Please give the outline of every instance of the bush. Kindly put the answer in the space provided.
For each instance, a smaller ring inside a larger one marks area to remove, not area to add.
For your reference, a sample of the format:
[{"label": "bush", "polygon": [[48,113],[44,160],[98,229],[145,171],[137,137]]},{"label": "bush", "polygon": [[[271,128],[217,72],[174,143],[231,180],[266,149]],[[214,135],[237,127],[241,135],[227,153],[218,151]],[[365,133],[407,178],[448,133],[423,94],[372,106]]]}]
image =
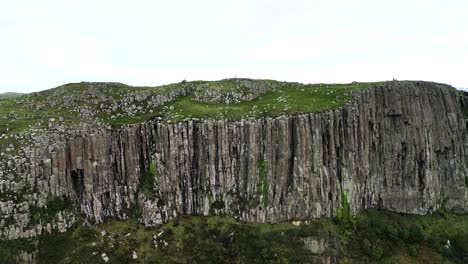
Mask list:
[{"label": "bush", "polygon": [[71,236],[71,232],[69,230],[68,232],[62,233],[53,232],[53,233],[42,236],[40,238],[38,246],[39,251],[38,256],[39,263],[59,263],[69,252],[73,250],[74,246],[73,240]]},{"label": "bush", "polygon": [[414,257],[418,255],[417,249],[416,246],[412,245],[411,244],[408,248],[408,253],[409,255]]},{"label": "bush", "polygon": [[424,241],[425,239],[425,234],[423,230],[419,224],[413,223],[412,223],[409,228],[409,236],[408,238],[409,242],[414,243],[419,243]]},{"label": "bush", "polygon": [[466,234],[458,234],[450,240],[451,242],[451,250],[453,253],[452,255],[457,258],[460,259],[466,258],[468,255],[468,233],[464,233]]},{"label": "bush", "polygon": [[264,207],[268,206],[268,188],[269,190],[268,182],[266,178],[265,163],[265,159],[264,161],[263,159],[258,161],[258,170],[259,180],[257,184],[257,191],[258,195],[262,195],[263,203]]},{"label": "bush", "polygon": [[37,240],[32,238],[28,239],[24,239],[8,240],[0,240],[0,259],[2,264],[10,264],[16,263],[16,256],[20,251],[29,252],[29,253],[35,251],[36,249]]},{"label": "bush", "polygon": [[39,207],[31,206],[31,221],[33,224],[42,222],[43,223],[51,222],[60,211],[67,211],[72,210],[72,202],[66,197],[54,197],[53,199],[48,201],[45,207]]},{"label": "bush", "polygon": [[338,208],[337,214],[337,218],[338,222],[344,230],[344,234],[347,235],[351,234],[352,231],[355,230],[356,224],[356,220],[352,214],[349,206],[347,194],[346,192],[342,192],[342,197],[341,201],[342,203],[340,208]]},{"label": "bush", "polygon": [[149,166],[148,172],[147,173],[140,177],[139,188],[138,187],[139,191],[140,192],[144,194],[146,198],[150,199],[154,199],[156,197],[156,193],[154,188],[155,186],[156,168],[155,161],[150,161]]}]

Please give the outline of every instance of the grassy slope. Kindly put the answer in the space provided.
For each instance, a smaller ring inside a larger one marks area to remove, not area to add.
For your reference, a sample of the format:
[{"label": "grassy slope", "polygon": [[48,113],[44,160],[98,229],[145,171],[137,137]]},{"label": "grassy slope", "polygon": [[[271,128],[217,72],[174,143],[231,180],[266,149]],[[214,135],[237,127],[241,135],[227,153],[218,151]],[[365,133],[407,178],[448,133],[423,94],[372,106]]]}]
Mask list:
[{"label": "grassy slope", "polygon": [[[305,237],[324,238],[331,236],[336,238],[340,246],[336,249],[328,250],[324,255],[340,256],[340,263],[463,263],[463,256],[468,254],[468,215],[456,215],[444,212],[423,216],[404,216],[392,213],[370,210],[359,215],[350,230],[339,219],[317,219],[298,226],[289,223],[275,224],[258,224],[239,222],[229,217],[179,217],[158,228],[150,228],[144,227],[134,220],[120,221],[112,221],[99,226],[77,225],[74,229],[62,234],[55,233],[51,235],[42,236],[39,240],[21,240],[0,242],[0,259],[5,263],[11,263],[12,252],[20,248],[31,251],[38,246],[40,263],[103,263],[101,254],[106,253],[112,263],[311,263],[319,257],[306,250],[301,239]],[[137,261],[132,259],[133,250],[138,255]],[[446,249],[447,240],[451,240],[451,246]]]}]

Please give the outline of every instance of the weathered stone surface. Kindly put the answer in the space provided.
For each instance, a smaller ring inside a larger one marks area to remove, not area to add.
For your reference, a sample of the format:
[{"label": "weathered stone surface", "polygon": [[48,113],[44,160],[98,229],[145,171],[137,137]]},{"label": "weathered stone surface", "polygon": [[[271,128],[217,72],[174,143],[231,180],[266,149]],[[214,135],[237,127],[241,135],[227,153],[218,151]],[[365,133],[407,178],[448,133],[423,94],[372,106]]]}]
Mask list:
[{"label": "weathered stone surface", "polygon": [[[444,85],[419,82],[390,82],[371,89],[354,92],[357,100],[336,110],[292,116],[234,121],[218,120],[193,120],[172,124],[157,120],[110,129],[83,128],[66,136],[48,135],[50,144],[40,144],[27,152],[25,159],[7,160],[0,165],[2,199],[0,199],[0,236],[8,238],[29,237],[56,229],[64,230],[76,220],[70,212],[58,213],[51,223],[32,224],[29,206],[44,208],[52,197],[66,197],[72,200],[76,211],[97,222],[101,222],[108,218],[126,218],[138,208],[140,220],[149,226],[159,224],[179,214],[203,215],[225,213],[247,221],[262,222],[277,222],[335,215],[345,192],[353,213],[370,207],[412,214],[424,214],[436,210],[442,206],[461,212],[468,212],[468,192],[464,182],[468,174],[468,128],[463,112],[466,102],[456,90]],[[147,197],[139,191],[140,179],[149,172],[150,163],[154,163],[156,168],[152,197]],[[14,198],[15,194],[22,192],[23,201]]]},{"label": "weathered stone surface", "polygon": [[235,85],[229,89],[223,89],[223,87],[218,87],[215,89],[210,89],[209,83],[202,84],[197,86],[193,88],[194,92],[194,98],[198,101],[223,103],[227,104],[234,103],[238,103],[244,101],[248,101],[252,100],[265,93],[279,88],[287,86],[289,84],[277,82],[261,82],[253,80],[245,79],[232,79]]},{"label": "weathered stone surface", "polygon": [[19,264],[33,264],[37,263],[37,252],[28,253],[26,252],[20,252],[16,258],[16,262]]},{"label": "weathered stone surface", "polygon": [[337,239],[331,235],[324,237],[306,237],[302,239],[304,243],[305,248],[309,250],[312,254],[316,255],[315,263],[328,263],[330,264],[335,263],[339,263],[338,258],[339,260],[339,250],[338,239]]}]

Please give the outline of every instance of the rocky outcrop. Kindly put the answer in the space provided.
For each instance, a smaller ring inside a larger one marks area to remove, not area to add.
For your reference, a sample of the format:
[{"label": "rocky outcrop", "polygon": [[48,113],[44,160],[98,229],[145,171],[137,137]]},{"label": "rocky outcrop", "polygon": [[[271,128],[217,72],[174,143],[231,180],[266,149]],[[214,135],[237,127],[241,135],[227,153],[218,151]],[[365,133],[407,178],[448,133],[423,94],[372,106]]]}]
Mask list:
[{"label": "rocky outcrop", "polygon": [[60,226],[64,228],[74,221],[69,215],[73,211],[99,223],[110,217],[124,218],[135,215],[147,225],[155,225],[181,214],[205,215],[210,214],[229,214],[248,221],[263,222],[277,222],[335,215],[343,199],[347,199],[352,211],[356,212],[368,208],[376,208],[411,214],[424,214],[444,207],[460,212],[468,212],[468,192],[464,181],[468,174],[468,132],[459,93],[454,89],[444,85],[420,82],[388,82],[367,90],[353,92],[357,98],[351,103],[336,110],[290,116],[235,121],[217,120],[192,120],[172,124],[157,120],[110,129],[89,129],[71,134],[57,143],[36,149],[25,161],[7,160],[0,167],[1,191],[18,193],[27,190],[22,201],[7,195],[0,204],[1,219],[13,219],[0,225],[1,236],[8,238],[32,236],[41,232],[49,223],[42,219],[33,224],[30,207],[45,208],[53,197],[72,200],[74,210],[62,210],[52,218],[52,228]]},{"label": "rocky outcrop", "polygon": [[339,240],[331,235],[326,236],[321,238],[317,237],[306,237],[302,239],[303,242],[306,249],[308,249],[311,253],[315,255],[315,263],[331,264],[335,263],[339,263]]},{"label": "rocky outcrop", "polygon": [[229,81],[225,81],[226,89],[221,85],[214,88],[208,83],[194,85],[194,99],[203,102],[211,102],[228,104],[237,103],[244,101],[250,101],[267,92],[281,88],[292,84],[294,83],[284,83],[273,81],[262,81],[246,79],[232,79]]},{"label": "rocky outcrop", "polygon": [[33,264],[37,263],[37,251],[30,253],[28,253],[23,251],[21,252],[20,252],[16,258],[16,263],[21,264]]}]

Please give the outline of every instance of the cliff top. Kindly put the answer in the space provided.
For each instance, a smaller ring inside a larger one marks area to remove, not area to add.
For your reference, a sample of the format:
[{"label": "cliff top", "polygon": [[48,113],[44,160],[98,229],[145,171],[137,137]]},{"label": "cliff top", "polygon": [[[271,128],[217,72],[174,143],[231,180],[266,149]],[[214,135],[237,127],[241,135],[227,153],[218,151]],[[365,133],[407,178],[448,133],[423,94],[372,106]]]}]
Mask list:
[{"label": "cliff top", "polygon": [[39,134],[45,131],[64,131],[79,130],[84,127],[107,128],[155,119],[159,119],[169,123],[190,119],[220,119],[239,120],[245,118],[253,118],[296,114],[334,109],[346,104],[353,98],[350,91],[364,89],[384,83],[380,83],[318,84],[304,84],[292,82],[282,82],[271,80],[258,80],[237,78],[214,81],[187,81],[154,87],[145,87],[131,86],[120,83],[103,83],[91,82],[71,83],[47,90],[16,97],[0,98],[0,145],[11,146],[17,138],[24,138],[24,134]]},{"label": "cliff top", "polygon": [[218,81],[198,81],[177,83],[155,87],[137,87],[119,83],[98,83],[90,82],[72,83],[47,90],[11,98],[0,98],[0,134],[18,133],[26,130],[47,128],[51,125],[72,125],[80,123],[85,123],[99,125],[120,125],[138,122],[158,117],[169,122],[179,121],[188,118],[239,119],[251,117],[284,115],[332,109],[341,106],[352,98],[346,91],[366,88],[376,83],[328,84],[306,84],[282,82],[267,80],[235,79],[227,79]]}]

